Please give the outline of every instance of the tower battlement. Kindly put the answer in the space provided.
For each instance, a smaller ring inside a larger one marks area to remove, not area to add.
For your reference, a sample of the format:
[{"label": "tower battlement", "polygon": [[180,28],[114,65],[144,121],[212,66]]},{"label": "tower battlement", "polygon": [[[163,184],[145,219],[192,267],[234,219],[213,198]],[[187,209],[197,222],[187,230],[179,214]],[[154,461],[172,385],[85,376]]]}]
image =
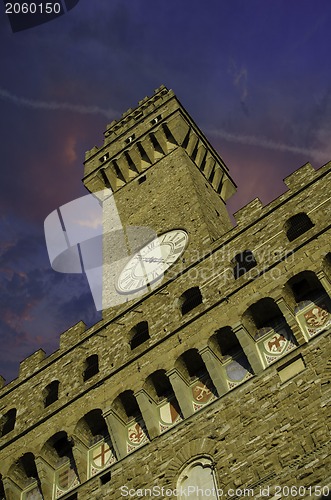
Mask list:
[{"label": "tower battlement", "polygon": [[115,192],[132,180],[139,176],[161,159],[169,154],[178,147],[182,148],[196,165],[213,188],[225,202],[235,192],[236,186],[228,173],[228,169],[219,155],[210,144],[177,99],[173,91],[161,86],[151,98],[146,98],[139,102],[139,106],[135,110],[129,109],[118,122],[114,121],[106,128],[104,144],[101,148],[95,147],[86,153],[84,183],[91,192],[110,187]]}]

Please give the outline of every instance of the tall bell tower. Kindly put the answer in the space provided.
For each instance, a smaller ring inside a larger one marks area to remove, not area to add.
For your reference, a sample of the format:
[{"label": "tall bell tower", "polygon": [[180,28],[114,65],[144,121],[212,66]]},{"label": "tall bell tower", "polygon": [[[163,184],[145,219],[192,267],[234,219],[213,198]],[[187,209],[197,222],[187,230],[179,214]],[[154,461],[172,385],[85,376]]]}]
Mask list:
[{"label": "tall bell tower", "polygon": [[[83,181],[88,190],[92,193],[108,188],[113,194],[113,198],[123,228],[138,227],[147,227],[153,229],[155,236],[174,230],[186,231],[188,242],[182,257],[186,263],[191,262],[208,249],[209,245],[231,229],[232,226],[225,202],[235,193],[236,187],[228,172],[226,165],[202,133],[171,90],[162,86],[155,91],[154,96],[144,98],[136,109],[129,109],[119,121],[114,121],[107,127],[103,147],[95,147],[86,153],[84,177]],[[110,218],[105,217],[104,226],[108,225]]]}]

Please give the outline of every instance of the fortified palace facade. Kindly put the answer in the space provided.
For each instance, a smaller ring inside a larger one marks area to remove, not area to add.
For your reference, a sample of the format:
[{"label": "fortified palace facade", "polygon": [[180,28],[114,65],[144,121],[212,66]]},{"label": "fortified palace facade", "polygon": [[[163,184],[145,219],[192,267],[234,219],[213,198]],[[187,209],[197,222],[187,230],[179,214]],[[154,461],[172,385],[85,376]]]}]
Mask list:
[{"label": "fortified palace facade", "polygon": [[[330,162],[316,170],[308,163],[285,179],[287,191],[265,207],[257,198],[234,214],[237,225],[233,226],[225,202],[237,190],[225,164],[178,101],[173,92],[162,86],[107,128],[103,145],[86,153],[84,184],[90,193],[112,192],[123,230],[114,237],[126,235],[131,227],[152,229],[154,235],[148,242],[132,236],[128,256],[112,255],[113,238],[103,241],[104,260],[120,262],[115,277],[105,271],[103,279],[104,301],[103,320],[88,329],[81,321],[61,335],[59,349],[48,357],[41,349],[20,363],[19,377],[0,389],[0,498],[8,500],[39,499],[49,500],[145,498],[197,499],[244,498],[327,498],[330,490],[330,333],[331,329]],[[104,225],[111,234],[111,213],[104,212]],[[119,299],[116,305],[111,304],[115,293]]]}]

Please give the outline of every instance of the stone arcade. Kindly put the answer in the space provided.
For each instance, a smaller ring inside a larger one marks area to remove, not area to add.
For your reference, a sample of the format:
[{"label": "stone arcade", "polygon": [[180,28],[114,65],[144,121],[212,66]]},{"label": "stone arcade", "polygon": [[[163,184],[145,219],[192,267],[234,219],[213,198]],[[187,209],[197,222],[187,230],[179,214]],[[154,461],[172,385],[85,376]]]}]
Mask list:
[{"label": "stone arcade", "polygon": [[[158,242],[169,250],[159,259],[150,253],[152,246],[128,256],[115,284],[127,302],[104,309],[102,321],[88,329],[80,322],[61,335],[59,349],[47,358],[41,349],[21,362],[19,377],[0,389],[0,497],[8,500],[31,499],[111,499],[147,497],[184,499],[188,490],[192,499],[217,498],[320,498],[328,493],[330,469],[330,332],[331,328],[330,163],[316,170],[308,163],[285,179],[287,191],[264,208],[257,198],[235,214],[237,225],[233,227],[225,204],[236,188],[224,163],[173,94],[163,86],[106,128],[104,144],[86,153],[84,184],[91,194],[111,187],[124,230],[132,226],[149,227],[158,235]],[[109,305],[109,275],[104,273],[104,303]],[[160,264],[166,266],[163,279],[158,279]],[[110,252],[108,241],[103,242],[105,259]],[[106,211],[103,225],[112,231]],[[137,272],[147,266],[146,276]]]}]

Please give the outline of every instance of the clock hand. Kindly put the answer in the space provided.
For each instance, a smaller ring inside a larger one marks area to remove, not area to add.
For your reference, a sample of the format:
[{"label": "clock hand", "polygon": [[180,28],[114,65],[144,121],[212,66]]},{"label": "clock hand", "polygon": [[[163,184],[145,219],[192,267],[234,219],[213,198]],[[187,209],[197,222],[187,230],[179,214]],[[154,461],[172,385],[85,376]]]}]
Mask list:
[{"label": "clock hand", "polygon": [[150,263],[157,262],[162,262],[163,264],[164,260],[165,259],[154,257],[147,257],[144,259],[142,259],[146,262],[152,262]]},{"label": "clock hand", "polygon": [[165,260],[163,258],[151,257],[144,257],[139,255],[138,258],[140,261],[145,262],[149,262],[151,263],[156,262],[161,263],[165,263]]}]

